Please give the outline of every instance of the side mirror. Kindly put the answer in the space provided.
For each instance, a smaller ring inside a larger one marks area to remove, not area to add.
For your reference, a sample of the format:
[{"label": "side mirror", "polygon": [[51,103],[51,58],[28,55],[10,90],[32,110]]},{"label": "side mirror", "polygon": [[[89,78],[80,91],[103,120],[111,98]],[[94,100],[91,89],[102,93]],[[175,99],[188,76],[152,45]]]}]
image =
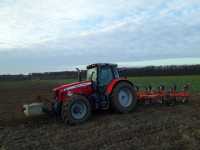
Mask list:
[{"label": "side mirror", "polygon": [[78,68],[76,68],[76,69],[78,73],[78,81],[82,81],[81,74],[81,70]]}]

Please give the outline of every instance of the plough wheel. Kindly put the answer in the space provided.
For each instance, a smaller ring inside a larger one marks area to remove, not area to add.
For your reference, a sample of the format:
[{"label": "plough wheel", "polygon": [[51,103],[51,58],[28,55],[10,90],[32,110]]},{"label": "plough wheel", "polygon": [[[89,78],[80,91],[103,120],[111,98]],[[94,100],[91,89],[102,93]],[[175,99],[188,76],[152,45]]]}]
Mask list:
[{"label": "plough wheel", "polygon": [[183,104],[188,103],[189,99],[188,97],[183,97],[183,99],[181,101]]}]

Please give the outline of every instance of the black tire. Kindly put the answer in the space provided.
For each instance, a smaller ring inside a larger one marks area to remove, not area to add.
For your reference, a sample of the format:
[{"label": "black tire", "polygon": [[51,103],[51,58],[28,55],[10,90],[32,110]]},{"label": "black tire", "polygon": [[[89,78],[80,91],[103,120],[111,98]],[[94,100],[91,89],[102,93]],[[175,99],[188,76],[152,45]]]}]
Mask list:
[{"label": "black tire", "polygon": [[166,106],[175,106],[177,103],[176,97],[167,97],[166,96],[165,101]]},{"label": "black tire", "polygon": [[[137,103],[136,94],[134,87],[130,84],[126,82],[121,82],[116,85],[116,86],[113,90],[112,94],[111,95],[111,107],[116,111],[120,113],[127,113],[132,111],[135,107]],[[122,92],[123,90],[123,92],[128,94],[128,99],[129,99],[127,103],[122,104],[123,98],[123,94],[121,98],[120,92]]]},{"label": "black tire", "polygon": [[[63,122],[71,125],[79,124],[85,122],[91,115],[91,107],[89,102],[87,98],[83,96],[79,95],[73,95],[68,101],[64,102],[63,102],[62,106],[61,115]],[[79,109],[79,112],[75,112],[77,108]],[[81,107],[83,108],[80,108]],[[83,110],[80,110],[81,109]]]}]

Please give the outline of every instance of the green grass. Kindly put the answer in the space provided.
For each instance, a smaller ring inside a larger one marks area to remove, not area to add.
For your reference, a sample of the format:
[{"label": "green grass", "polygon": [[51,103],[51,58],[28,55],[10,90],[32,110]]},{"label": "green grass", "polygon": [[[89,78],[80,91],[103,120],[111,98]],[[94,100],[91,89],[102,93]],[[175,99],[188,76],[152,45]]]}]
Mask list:
[{"label": "green grass", "polygon": [[200,92],[200,75],[189,75],[185,76],[161,76],[143,77],[129,77],[130,80],[137,85],[142,88],[147,87],[145,86],[151,85],[155,88],[156,88],[160,85],[165,85],[167,89],[168,88],[172,87],[175,83],[176,84],[178,89],[180,90],[184,84],[189,83],[191,84],[190,90],[192,93],[199,92]]},{"label": "green grass", "polygon": [[[143,88],[151,84],[154,88],[156,88],[160,85],[165,85],[167,89],[168,88],[174,85],[175,83],[178,87],[179,90],[184,84],[188,83],[192,84],[191,85],[190,91],[193,93],[200,92],[200,75],[188,75],[186,76],[160,76],[136,77],[129,77],[128,79],[132,81],[135,84],[142,88]],[[9,90],[13,89],[20,88],[24,89],[32,87],[40,87],[38,86],[45,87],[43,86],[47,87],[52,88],[58,85],[65,84],[63,83],[68,83],[76,81],[75,79],[70,79],[72,80],[66,79],[68,80],[36,80],[18,81],[0,81],[0,89],[5,89]]]}]

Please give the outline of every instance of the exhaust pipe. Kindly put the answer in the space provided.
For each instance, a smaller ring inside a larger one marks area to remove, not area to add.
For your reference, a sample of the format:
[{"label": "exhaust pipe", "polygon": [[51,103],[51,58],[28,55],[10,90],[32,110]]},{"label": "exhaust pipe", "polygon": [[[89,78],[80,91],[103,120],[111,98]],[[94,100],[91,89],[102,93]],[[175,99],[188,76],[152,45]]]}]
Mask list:
[{"label": "exhaust pipe", "polygon": [[78,73],[78,81],[82,81],[81,74],[81,70],[78,68],[76,68],[76,69]]}]

